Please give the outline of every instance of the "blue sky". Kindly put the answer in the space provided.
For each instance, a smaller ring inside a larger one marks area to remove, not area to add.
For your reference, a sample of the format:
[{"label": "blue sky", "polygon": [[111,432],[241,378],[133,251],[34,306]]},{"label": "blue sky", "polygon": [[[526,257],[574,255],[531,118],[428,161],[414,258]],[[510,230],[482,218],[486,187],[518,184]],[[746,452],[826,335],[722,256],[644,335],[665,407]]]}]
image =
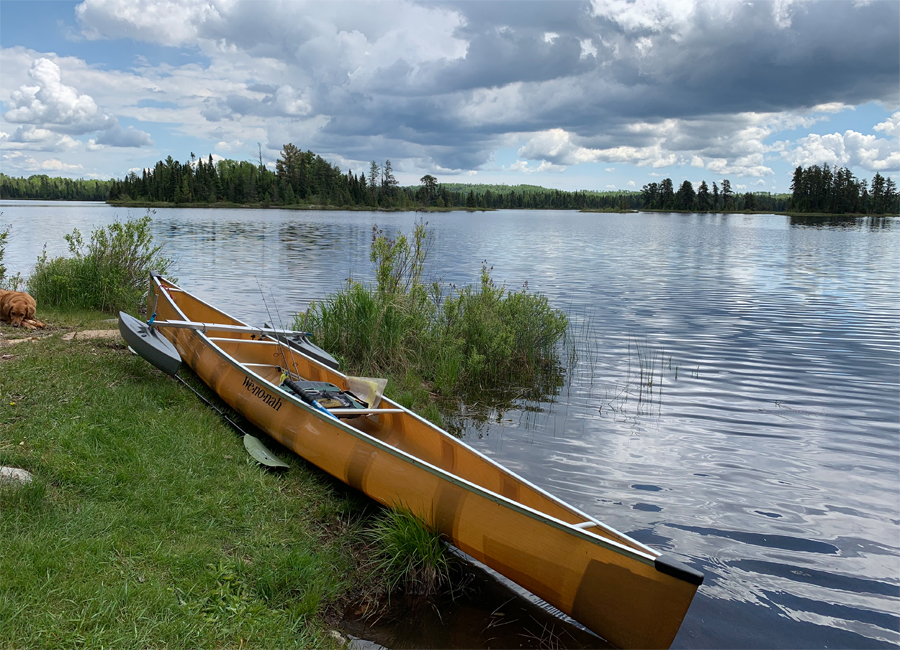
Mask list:
[{"label": "blue sky", "polygon": [[286,142],[315,151],[344,170],[365,171],[369,161],[390,159],[401,183],[412,184],[428,172],[443,182],[526,183],[566,189],[635,189],[665,177],[711,183],[726,178],[739,190],[787,191],[794,166],[826,163],[849,167],[859,178],[900,173],[900,2],[817,0],[666,0],[377,2],[273,0],[90,0],[71,2],[1,0],[0,5],[0,171],[17,177],[38,173],[85,178],[118,178],[168,157],[185,161],[191,154],[274,163]]}]

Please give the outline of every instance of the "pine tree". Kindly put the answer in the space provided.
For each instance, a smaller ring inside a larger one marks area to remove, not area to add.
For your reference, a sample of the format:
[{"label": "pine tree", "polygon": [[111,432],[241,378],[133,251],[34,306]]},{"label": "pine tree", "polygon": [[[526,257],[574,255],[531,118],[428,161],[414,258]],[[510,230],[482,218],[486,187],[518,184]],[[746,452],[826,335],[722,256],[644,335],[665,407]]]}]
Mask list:
[{"label": "pine tree", "polygon": [[900,197],[898,197],[897,187],[894,181],[889,177],[885,179],[884,190],[884,212],[890,214],[896,214],[900,213],[900,205],[898,205],[898,201],[900,201]]},{"label": "pine tree", "polygon": [[734,210],[735,206],[730,181],[727,179],[723,179],[722,182],[721,195],[723,210]]},{"label": "pine tree", "polygon": [[697,202],[697,209],[702,212],[708,211],[710,207],[710,194],[708,186],[704,179],[699,185],[696,198]]},{"label": "pine tree", "polygon": [[437,196],[437,180],[433,175],[427,174],[420,179],[424,192],[424,198],[427,204],[433,204]]},{"label": "pine tree", "polygon": [[660,185],[660,189],[659,206],[661,209],[670,210],[674,208],[675,202],[674,188],[671,178],[665,178]]},{"label": "pine tree", "polygon": [[382,187],[385,194],[389,197],[394,198],[396,188],[399,184],[393,174],[391,162],[388,158],[385,162],[383,169]]},{"label": "pine tree", "polygon": [[871,199],[872,213],[877,214],[885,214],[885,178],[877,172],[872,179],[871,190]]},{"label": "pine tree", "polygon": [[675,210],[682,210],[687,211],[692,210],[695,198],[695,192],[690,181],[686,180],[683,182],[675,196],[674,203]]}]

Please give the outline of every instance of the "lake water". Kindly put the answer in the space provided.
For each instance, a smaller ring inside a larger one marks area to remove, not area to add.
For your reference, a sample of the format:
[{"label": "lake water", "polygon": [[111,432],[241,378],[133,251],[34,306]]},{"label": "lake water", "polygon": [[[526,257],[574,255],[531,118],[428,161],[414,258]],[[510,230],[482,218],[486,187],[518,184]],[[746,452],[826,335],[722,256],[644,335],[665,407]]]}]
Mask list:
[{"label": "lake water", "polygon": [[[428,214],[434,239],[429,272],[457,285],[477,282],[483,260],[493,267],[494,279],[515,290],[525,285],[545,294],[572,319],[575,357],[557,394],[537,400],[521,398],[505,409],[471,410],[456,420],[461,436],[471,445],[563,499],[619,529],[707,573],[675,643],[676,648],[846,648],[895,647],[900,639],[900,221],[888,219],[796,220],[774,215],[592,214],[544,211]],[[174,273],[184,287],[255,325],[268,320],[263,294],[281,321],[343,285],[347,277],[372,280],[368,249],[374,224],[388,233],[411,230],[415,214],[182,209],[155,211],[154,236],[176,260]],[[12,224],[5,261],[10,273],[27,273],[45,244],[51,256],[67,252],[63,234],[145,214],[96,204],[5,202],[0,205],[0,224]],[[397,647],[427,643],[399,622],[388,633]],[[474,643],[471,635],[455,643],[450,632],[428,638],[430,644]]]}]

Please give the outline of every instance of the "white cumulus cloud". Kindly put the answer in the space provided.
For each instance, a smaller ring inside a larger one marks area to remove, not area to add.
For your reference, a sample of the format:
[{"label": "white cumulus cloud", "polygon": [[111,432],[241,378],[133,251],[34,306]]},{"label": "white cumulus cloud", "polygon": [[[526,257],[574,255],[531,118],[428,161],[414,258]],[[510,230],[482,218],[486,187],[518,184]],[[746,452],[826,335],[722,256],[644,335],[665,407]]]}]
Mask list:
[{"label": "white cumulus cloud", "polygon": [[11,143],[15,143],[16,148],[28,150],[49,151],[63,151],[76,149],[79,145],[78,141],[68,135],[55,133],[48,129],[39,128],[31,125],[20,127],[10,136],[4,139]]},{"label": "white cumulus cloud", "polygon": [[76,15],[84,27],[85,36],[92,39],[107,37],[137,38],[170,46],[177,46],[194,41],[197,37],[200,26],[208,22],[214,22],[221,19],[220,8],[226,8],[235,3],[227,1],[189,0],[160,0],[138,3],[113,0],[89,0],[76,6]]},{"label": "white cumulus cloud", "polygon": [[[896,137],[880,138],[875,135],[866,135],[853,130],[848,130],[843,133],[834,133],[822,135],[814,134],[798,139],[794,148],[783,152],[781,156],[795,166],[805,166],[828,164],[833,166],[858,167],[870,171],[900,171],[900,145]],[[899,113],[895,113],[890,120],[876,125],[875,129],[889,136],[897,134]]]},{"label": "white cumulus cloud", "polygon": [[22,125],[5,141],[17,144],[20,149],[52,151],[63,151],[75,149],[81,144],[71,136],[97,132],[98,136],[90,142],[89,147],[99,144],[120,147],[139,147],[153,144],[149,134],[133,127],[123,128],[115,117],[104,112],[90,95],[78,92],[76,88],[63,83],[60,66],[54,61],[45,57],[39,57],[33,60],[28,75],[35,83],[23,85],[9,94],[11,107],[3,116],[7,122]]},{"label": "white cumulus cloud", "polygon": [[36,85],[26,85],[11,93],[10,100],[13,108],[4,115],[6,120],[13,123],[50,125],[74,134],[82,134],[105,128],[110,118],[99,109],[93,98],[85,94],[79,94],[76,89],[62,83],[60,68],[56,63],[47,58],[35,59],[28,74]]},{"label": "white cumulus cloud", "polygon": [[900,136],[900,111],[894,113],[889,119],[884,122],[878,124],[873,127],[874,130],[883,133],[889,137],[896,137]]}]

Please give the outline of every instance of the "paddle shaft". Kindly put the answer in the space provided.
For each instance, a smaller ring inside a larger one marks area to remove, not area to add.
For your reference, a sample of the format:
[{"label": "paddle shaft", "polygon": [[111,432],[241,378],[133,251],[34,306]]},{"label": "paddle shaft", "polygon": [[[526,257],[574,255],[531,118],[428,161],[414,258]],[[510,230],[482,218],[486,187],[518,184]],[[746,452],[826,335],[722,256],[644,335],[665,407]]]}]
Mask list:
[{"label": "paddle shaft", "polygon": [[180,383],[188,388],[199,398],[206,404],[220,415],[224,420],[242,435],[250,435],[232,420],[220,409],[211,402],[203,395],[177,374],[172,376],[180,382]]}]

